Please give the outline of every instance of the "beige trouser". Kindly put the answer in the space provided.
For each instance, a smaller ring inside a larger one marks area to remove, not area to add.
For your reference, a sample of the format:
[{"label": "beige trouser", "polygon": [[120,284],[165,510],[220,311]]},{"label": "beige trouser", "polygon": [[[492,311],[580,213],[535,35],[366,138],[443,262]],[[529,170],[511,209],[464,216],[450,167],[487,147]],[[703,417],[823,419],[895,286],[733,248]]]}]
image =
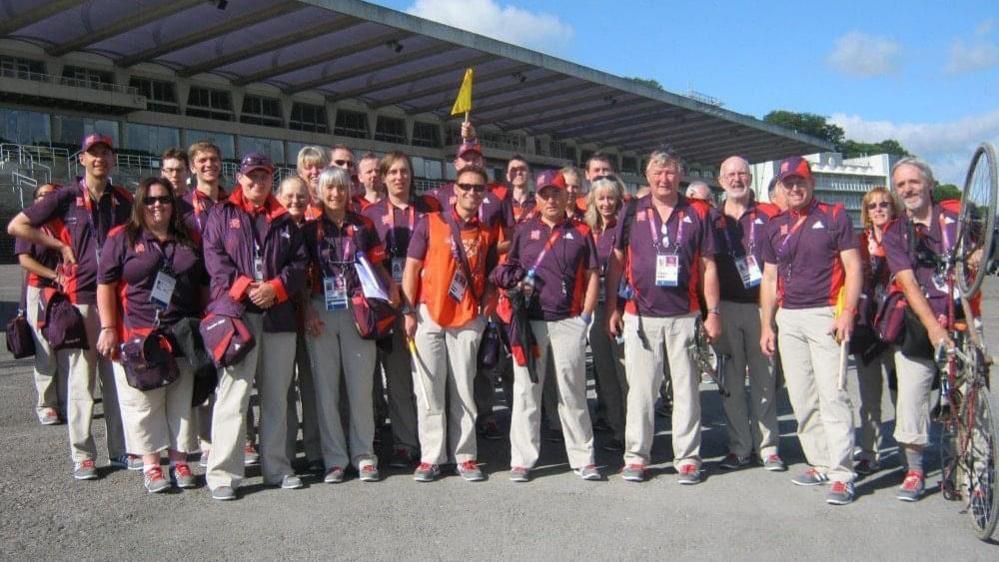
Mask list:
[{"label": "beige trouser", "polygon": [[[199,441],[199,446],[202,452],[210,451],[211,447],[212,412],[214,408],[216,397],[214,389],[205,402],[193,408],[192,416],[195,421],[192,424],[192,430],[196,429],[197,436]],[[248,408],[246,418],[246,441],[250,443],[255,442],[255,432],[253,428],[254,420],[252,413],[252,409]]]},{"label": "beige trouser", "polygon": [[606,307],[600,306],[596,309],[589,333],[589,343],[592,351],[595,376],[604,408],[605,419],[612,430],[614,438],[623,441],[625,432],[625,417],[628,388],[624,357],[624,344],[619,342],[607,332],[607,322]]},{"label": "beige trouser", "polygon": [[475,426],[477,412],[474,397],[473,380],[476,374],[477,351],[486,321],[480,316],[460,327],[441,327],[432,320],[425,305],[418,308],[418,324],[415,336],[416,350],[414,380],[417,398],[418,431],[421,448],[421,462],[432,464],[443,464],[450,459],[460,463],[476,459],[477,449]]},{"label": "beige trouser", "polygon": [[322,459],[316,403],[316,394],[305,334],[299,333],[296,338],[296,354],[295,358],[296,376],[288,392],[287,418],[288,432],[287,442],[289,459],[295,459],[297,455],[297,443],[299,431],[298,403],[301,402],[301,422],[303,446],[306,457],[309,461],[318,461]]},{"label": "beige trouser", "polygon": [[128,384],[124,367],[116,361],[113,365],[124,429],[125,439],[128,452],[135,455],[154,454],[167,449],[187,453],[195,451],[198,445],[190,428],[192,411],[191,400],[194,376],[190,365],[185,358],[178,358],[179,377],[175,381],[164,387],[145,391],[137,390]]},{"label": "beige trouser", "polygon": [[[724,385],[730,395],[722,399],[729,442],[729,452],[745,458],[755,449],[763,460],[778,451],[779,432],[777,417],[775,379],[768,360],[760,348],[761,325],[760,310],[756,303],[739,303],[722,300],[720,304],[720,310],[724,325],[716,350],[729,356],[724,375]],[[749,391],[747,396],[745,384],[748,371]]]},{"label": "beige trouser", "polygon": [[854,444],[854,433],[851,401],[847,392],[838,388],[838,371],[840,347],[830,332],[833,324],[833,308],[828,306],[803,309],[780,309],[776,315],[780,351],[789,398],[798,424],[798,436],[808,463],[826,474],[833,481],[852,482],[855,478],[852,468],[852,456]]},{"label": "beige trouser", "polygon": [[514,364],[514,384],[510,431],[511,453],[511,466],[533,468],[540,454],[541,404],[544,383],[548,376],[548,369],[540,368],[547,364],[547,356],[551,354],[554,367],[551,374],[557,387],[557,410],[563,430],[567,456],[571,468],[581,468],[593,463],[593,436],[586,396],[587,387],[586,382],[585,355],[587,325],[579,316],[557,321],[531,321],[530,325],[541,354],[535,365],[538,383],[531,382],[528,367]]},{"label": "beige trouser", "polygon": [[255,313],[246,313],[243,318],[255,341],[254,347],[239,364],[220,369],[215,402],[212,414],[212,447],[205,479],[210,489],[226,486],[238,487],[244,475],[244,449],[246,414],[255,378],[260,398],[260,448],[262,473],[266,484],[279,484],[284,476],[294,474],[286,451],[287,427],[287,394],[294,370],[295,342],[296,333],[292,332],[263,333],[263,315]]},{"label": "beige trouser", "polygon": [[[372,399],[373,373],[376,356],[375,342],[361,339],[354,323],[351,309],[326,311],[324,297],[312,299],[312,308],[325,325],[322,334],[316,337],[308,336],[307,342],[313,373],[323,461],[326,468],[354,466],[359,469],[365,464],[377,464],[377,458],[372,450],[375,429]],[[340,404],[341,376],[345,384],[349,416],[349,446],[341,423]]]},{"label": "beige trouser", "polygon": [[862,450],[857,458],[877,462],[880,458],[880,448],[882,436],[882,398],[884,387],[884,370],[892,365],[894,358],[893,350],[887,348],[865,365],[859,357],[854,356],[858,374],[858,386],[860,402],[859,407],[859,420],[860,430],[858,447]]},{"label": "beige trouser", "polygon": [[95,353],[100,326],[96,305],[77,305],[83,317],[89,349],[66,349],[57,352],[57,363],[60,370],[65,369],[67,373],[67,405],[66,414],[72,460],[76,462],[96,458],[96,449],[91,430],[93,416],[95,387],[99,379],[101,391],[103,416],[105,423],[109,458],[114,459],[126,454],[125,443],[112,366],[111,362]]},{"label": "beige trouser", "polygon": [[654,434],[654,405],[664,378],[664,363],[668,363],[673,385],[674,398],[672,416],[674,466],[678,469],[684,465],[700,466],[701,410],[699,395],[700,375],[686,347],[694,338],[697,318],[696,314],[671,317],[641,317],[626,313],[624,317],[625,359],[628,384],[624,464],[649,464]]},{"label": "beige trouser", "polygon": [[40,418],[46,409],[52,408],[57,410],[64,415],[66,398],[66,369],[58,369],[56,358],[46,340],[37,327],[37,323],[40,289],[29,285],[26,289],[26,304],[25,317],[32,330],[35,348],[33,377],[37,394],[36,413]]},{"label": "beige trouser", "polygon": [[[378,351],[378,355],[384,368],[388,399],[388,406],[395,448],[411,453],[418,448],[417,421],[412,360],[406,341],[403,324],[401,318],[393,333],[391,354]],[[379,372],[375,376],[382,376]]]},{"label": "beige trouser", "polygon": [[894,437],[898,444],[924,446],[928,443],[930,423],[930,392],[936,372],[936,366],[932,361],[921,359],[914,359],[904,356],[897,347],[894,353],[898,385]]}]

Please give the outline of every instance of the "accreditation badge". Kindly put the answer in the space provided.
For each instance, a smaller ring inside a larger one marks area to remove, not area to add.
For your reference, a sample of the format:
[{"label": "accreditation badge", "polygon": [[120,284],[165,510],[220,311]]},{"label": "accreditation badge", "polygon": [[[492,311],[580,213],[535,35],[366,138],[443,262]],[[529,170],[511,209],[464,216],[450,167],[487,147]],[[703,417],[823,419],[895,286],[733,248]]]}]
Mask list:
[{"label": "accreditation badge", "polygon": [[680,267],[678,254],[667,254],[665,255],[657,255],[655,277],[655,285],[659,287],[678,287],[679,271]]},{"label": "accreditation badge", "polygon": [[758,286],[761,282],[762,278],[762,274],[755,256],[750,255],[735,258],[735,264],[743,284],[746,289]]},{"label": "accreditation badge", "polygon": [[324,277],[323,282],[325,302],[325,306],[327,311],[343,310],[347,309],[348,302],[345,278],[341,273],[332,277]]},{"label": "accreditation badge", "polygon": [[461,269],[456,269],[450,285],[448,291],[449,296],[457,302],[461,302],[468,288],[468,281]]},{"label": "accreditation badge", "polygon": [[167,309],[170,303],[177,283],[175,278],[163,270],[157,273],[150,296],[150,301],[161,309]]}]

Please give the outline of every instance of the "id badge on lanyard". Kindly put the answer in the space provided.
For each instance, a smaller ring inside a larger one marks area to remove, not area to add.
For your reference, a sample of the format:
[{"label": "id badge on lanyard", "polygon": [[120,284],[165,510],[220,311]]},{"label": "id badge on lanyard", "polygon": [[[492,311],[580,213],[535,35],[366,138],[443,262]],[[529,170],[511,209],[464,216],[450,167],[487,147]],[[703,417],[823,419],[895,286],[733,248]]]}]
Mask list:
[{"label": "id badge on lanyard", "polygon": [[449,296],[459,303],[463,300],[465,294],[468,288],[468,281],[460,267],[456,269],[450,285],[448,291]]},{"label": "id badge on lanyard", "polygon": [[348,302],[345,277],[341,274],[337,274],[332,277],[324,277],[323,282],[325,302],[326,311],[344,310],[347,308]]},{"label": "id badge on lanyard", "polygon": [[397,283],[401,283],[405,266],[405,258],[399,257],[394,257],[391,261],[391,273],[393,280]]},{"label": "id badge on lanyard", "polygon": [[263,260],[261,252],[259,245],[255,243],[254,252],[254,267],[253,265],[254,273],[254,280],[259,282],[264,280],[264,271]]},{"label": "id badge on lanyard", "polygon": [[762,274],[755,256],[750,254],[748,255],[734,258],[735,264],[743,284],[746,289],[758,286],[761,282],[762,278]]},{"label": "id badge on lanyard", "polygon": [[157,273],[150,296],[150,301],[161,309],[165,309],[169,307],[177,283],[176,278],[163,269]]},{"label": "id badge on lanyard", "polygon": [[676,254],[659,254],[656,258],[655,285],[659,287],[678,287],[679,271],[680,267],[679,262],[679,256]]}]

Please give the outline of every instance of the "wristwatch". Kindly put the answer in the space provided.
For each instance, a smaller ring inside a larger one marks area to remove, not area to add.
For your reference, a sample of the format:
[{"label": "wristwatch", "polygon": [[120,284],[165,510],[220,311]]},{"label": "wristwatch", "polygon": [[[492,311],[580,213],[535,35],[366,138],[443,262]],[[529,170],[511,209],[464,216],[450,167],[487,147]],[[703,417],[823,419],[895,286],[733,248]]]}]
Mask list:
[{"label": "wristwatch", "polygon": [[714,314],[720,316],[720,310],[717,306],[715,307],[709,308],[707,312],[709,314]]},{"label": "wristwatch", "polygon": [[407,304],[403,306],[401,310],[401,314],[406,315],[408,315],[415,314],[415,310]]}]

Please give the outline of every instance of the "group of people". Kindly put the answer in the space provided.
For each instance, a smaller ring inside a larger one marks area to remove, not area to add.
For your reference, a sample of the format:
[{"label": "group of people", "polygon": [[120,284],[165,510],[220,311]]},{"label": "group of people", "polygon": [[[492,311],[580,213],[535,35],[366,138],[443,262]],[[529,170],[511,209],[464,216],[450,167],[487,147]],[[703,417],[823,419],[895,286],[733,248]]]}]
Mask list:
[{"label": "group of people", "polygon": [[[304,457],[325,483],[342,483],[349,471],[365,482],[381,479],[375,441],[377,418],[391,418],[393,468],[413,468],[415,481],[434,481],[448,464],[466,481],[482,480],[476,438],[502,438],[493,413],[499,381],[510,404],[511,481],[526,482],[539,458],[543,423],[561,434],[570,468],[585,481],[604,478],[594,461],[594,426],[611,432],[604,448],[623,453],[622,479],[641,483],[652,460],[656,400],[670,381],[673,462],[679,484],[698,484],[702,478],[700,397],[701,367],[690,347],[699,339],[711,342],[722,361],[729,451],[718,467],[729,471],[758,463],[771,472],[788,470],[779,453],[776,401],[782,378],[793,408],[808,468],[791,480],[802,487],[830,483],[829,504],[853,502],[855,477],[878,469],[883,369],[893,370],[898,389],[895,433],[908,468],[897,497],[914,502],[924,493],[923,451],[928,439],[933,360],[879,336],[880,303],[891,297],[909,307],[933,344],[947,343],[946,288],[938,283],[935,261],[954,239],[955,208],[932,201],[933,175],[926,163],[908,157],[894,165],[891,188],[876,188],[864,197],[863,230],[858,236],[844,207],[817,201],[809,162],[797,156],[781,162],[766,203],[755,201],[749,162],[736,155],[723,161],[717,176],[725,197],[716,205],[707,185],[681,191],[683,160],[669,149],[653,151],[645,167],[646,187],[630,195],[605,154],[596,153],[579,169],[533,172],[524,157],[509,160],[504,182],[491,183],[474,129],[466,123],[454,163],[455,180],[423,195],[413,193],[413,166],[404,152],[355,157],[347,146],[302,148],[296,172],[275,184],[275,167],[262,153],[243,155],[235,186],[221,186],[221,150],[207,140],[163,154],[163,176],[143,179],[134,194],[109,182],[115,159],[111,138],[94,133],[83,140],[79,159],[85,174],[69,186],[44,186],[8,227],[27,275],[25,307],[37,339],[35,374],[41,423],[67,423],[75,479],[96,479],[96,448],[91,431],[96,385],[100,385],[111,465],[142,471],[148,492],[197,486],[188,460],[199,453],[213,499],[235,500],[247,464],[260,463],[264,483],[291,490],[304,484],[294,468],[301,402]],[[152,389],[138,389],[122,363],[126,343],[164,333],[178,367],[174,379]],[[50,288],[64,294],[84,319],[87,345],[52,352],[38,328],[39,302]],[[372,277],[397,315],[392,333],[375,340],[356,319]],[[231,328],[223,338],[203,341],[216,362],[212,389],[196,392],[206,375],[176,335],[193,322],[206,330]],[[860,376],[862,425],[857,459],[850,396],[837,382],[840,345],[850,337]],[[592,350],[598,402],[593,417],[587,402],[586,346]],[[481,356],[498,341],[506,343],[490,366]],[[249,406],[254,390],[259,396],[259,420]]]}]

